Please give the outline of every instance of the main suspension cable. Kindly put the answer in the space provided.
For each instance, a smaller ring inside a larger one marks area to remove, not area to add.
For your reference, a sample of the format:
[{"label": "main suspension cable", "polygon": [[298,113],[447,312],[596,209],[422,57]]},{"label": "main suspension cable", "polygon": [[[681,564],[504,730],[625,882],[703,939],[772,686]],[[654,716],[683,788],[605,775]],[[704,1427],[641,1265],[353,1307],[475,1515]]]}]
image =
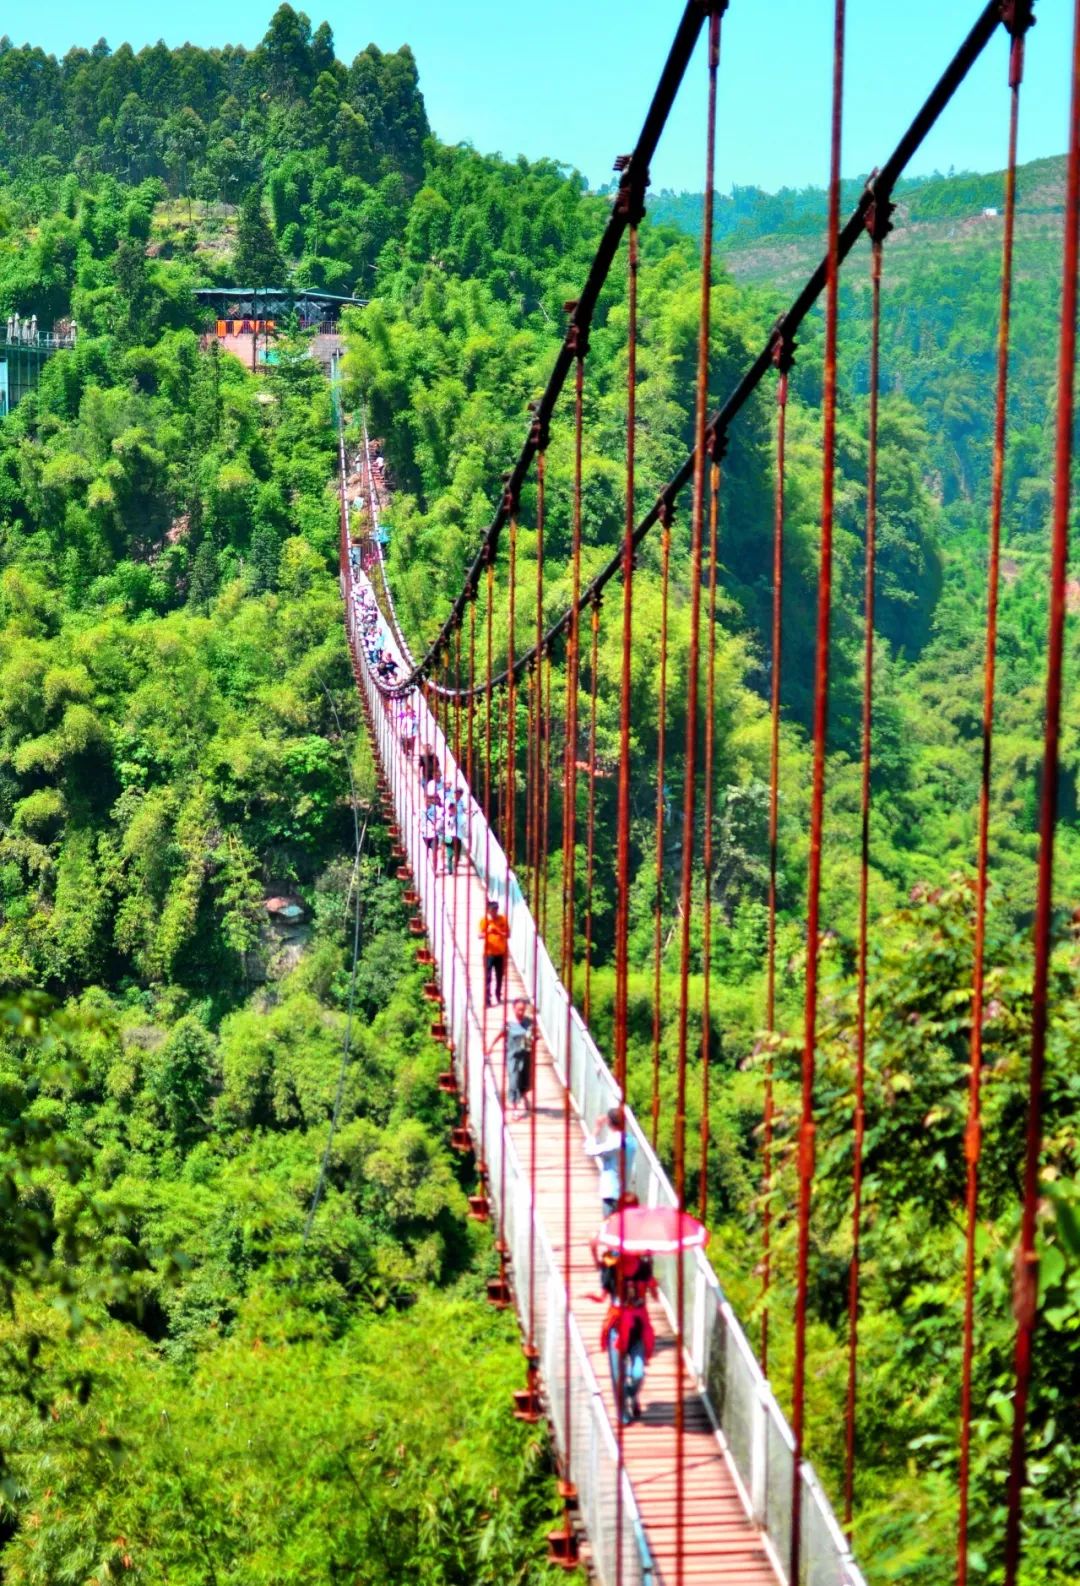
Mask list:
[{"label": "main suspension cable", "polygon": [[[982,12],[877,175],[876,188],[890,192],[1001,23],[1001,0],[987,0]],[[728,397],[709,417],[707,428],[710,435],[724,437],[773,364],[776,345],[783,333],[792,338],[825,290],[829,269],[828,254],[814,269]],[[662,517],[665,504],[672,506],[693,476],[694,455],[691,451],[664,486],[633,532],[635,550]],[[874,202],[874,189],[869,184],[860,196],[836,240],[836,264],[844,262],[864,234],[867,215]],[[591,603],[623,569],[625,556],[623,543],[580,594],[581,605]],[[631,205],[632,174],[639,169],[637,150],[624,168],[617,203]],[[511,477],[511,488],[520,488],[537,446],[530,439]],[[375,682],[382,693],[405,693],[427,666],[423,660],[417,664],[417,674],[394,686]],[[545,643],[550,643],[567,631],[571,615],[568,609],[545,631]],[[582,292],[571,322],[585,324],[595,304],[595,295],[586,314],[587,292]],[[564,381],[573,359],[564,342],[557,364]],[[519,676],[531,665],[533,649],[519,655],[516,665]],[[460,620],[461,596],[447,619],[447,627]],[[493,677],[492,686],[501,688],[506,680],[505,671]],[[483,566],[487,537],[474,567]],[[536,408],[550,412],[547,396]],[[499,537],[492,540],[492,553]]]}]

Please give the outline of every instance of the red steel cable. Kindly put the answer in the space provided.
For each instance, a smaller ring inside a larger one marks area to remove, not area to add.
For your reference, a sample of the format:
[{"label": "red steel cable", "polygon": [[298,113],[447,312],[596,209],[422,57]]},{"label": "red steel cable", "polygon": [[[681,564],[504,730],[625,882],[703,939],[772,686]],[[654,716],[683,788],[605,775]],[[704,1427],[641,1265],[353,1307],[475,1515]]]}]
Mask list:
[{"label": "red steel cable", "polygon": [[[485,903],[490,894],[491,779],[492,715],[491,677],[492,673],[492,617],[494,597],[494,565],[489,560],[486,571],[486,663],[484,776],[485,851],[483,885]],[[480,1019],[481,1036],[481,1157],[478,1169],[481,1198],[487,1199],[486,1133],[487,1061],[486,1051],[488,988],[487,966],[483,963],[483,1014]]]},{"label": "red steel cable", "polygon": [[[532,671],[532,707],[533,725],[530,745],[533,818],[533,846],[530,856],[532,871],[532,910],[539,938],[541,895],[540,835],[543,806],[543,750],[543,674],[542,653],[543,630],[546,451],[540,450],[537,460],[537,529],[536,562],[535,625],[537,639]],[[534,1003],[537,993],[537,972],[534,960],[533,985]]]},{"label": "red steel cable", "polygon": [[850,1542],[853,1520],[856,1450],[857,1379],[864,1136],[865,1132],[865,1077],[871,784],[873,709],[873,667],[878,467],[878,422],[880,366],[880,306],[883,239],[889,227],[889,195],[879,194],[868,220],[872,240],[871,263],[872,310],[871,329],[864,602],[864,673],[862,703],[860,789],[860,868],[858,921],[855,1097],[854,1102],[852,1208],[852,1253],[849,1276],[847,1386],[845,1416],[845,1526]]},{"label": "red steel cable", "polygon": [[503,729],[501,718],[504,697],[493,686],[491,697],[492,727],[492,822],[493,834],[497,842],[503,825],[505,786],[503,779],[501,762]]},{"label": "red steel cable", "polygon": [[[462,632],[460,623],[454,629],[454,666],[455,696],[453,704],[453,755],[455,766],[453,797],[455,811],[454,842],[450,848],[455,857],[455,880],[453,890],[453,916],[455,948],[457,943],[459,882],[466,856],[456,852],[457,814],[456,805],[461,763],[461,721],[462,701],[460,697]],[[456,1024],[458,975],[454,974],[451,979],[451,997],[448,1045],[451,1055],[451,1067],[455,1053],[454,1034]]]},{"label": "red steel cable", "polygon": [[[699,706],[701,590],[707,457],[706,440],[710,343],[717,72],[719,61],[721,7],[715,8],[709,17],[708,96],[705,190],[701,258],[701,297],[697,361],[694,468],[690,565],[690,638],[687,677],[687,714],[685,758],[680,937],[680,981],[675,1129],[675,1186],[680,1211],[686,1208],[686,1078],[688,1047],[689,981],[696,795],[696,768]],[[675,1586],[684,1586],[685,1463],[685,1257],[676,1260],[676,1383]]]},{"label": "red steel cable", "polygon": [[1015,222],[1019,92],[1023,74],[1025,30],[1032,25],[1031,6],[1020,2],[1012,12],[1008,84],[1010,95],[1008,150],[1005,190],[992,473],[981,762],[972,1009],[971,1051],[965,1153],[967,1165],[965,1207],[966,1212],[959,1468],[959,1501],[957,1547],[957,1586],[967,1586],[969,1544],[972,1396],[975,1335],[974,1309],[981,1131],[981,1098],[987,901],[989,869],[989,838],[999,589]]},{"label": "red steel cable", "polygon": [[762,1372],[767,1376],[769,1344],[769,1300],[772,1276],[772,1158],[774,1131],[773,1046],[775,1015],[779,770],[783,620],[784,532],[788,374],[793,358],[793,345],[782,331],[773,349],[778,372],[777,390],[776,467],[774,502],[770,749],[768,928],[766,975],[766,1029],[767,1033],[763,1133],[763,1242],[760,1351]]},{"label": "red steel cable", "polygon": [[506,811],[504,827],[504,844],[509,872],[514,863],[516,835],[516,777],[517,689],[514,665],[515,653],[517,516],[515,511],[511,516],[509,530],[508,576],[509,580],[508,609],[508,643],[507,724]]},{"label": "red steel cable", "polygon": [[[450,649],[448,643],[443,653],[442,666],[444,689],[444,698],[442,702],[442,752],[441,756],[443,800],[440,810],[440,829],[435,847],[436,863],[442,858],[442,899],[438,920],[441,946],[440,955],[440,965],[445,962],[447,927],[448,860],[450,853],[445,842],[445,812],[446,790],[449,767],[449,683]],[[437,1022],[445,1028],[442,1002],[435,1005],[437,1009]],[[440,991],[445,989],[445,980],[440,971]],[[440,702],[436,699],[436,721]]]},{"label": "red steel cable", "polygon": [[581,576],[583,402],[584,338],[579,336],[575,351],[575,421],[572,558],[572,594],[574,609],[567,651],[564,834],[563,928],[565,981],[567,995],[565,1033],[566,1067],[563,1103],[564,1282],[566,1293],[564,1324],[565,1424],[569,1465],[571,1428],[570,1303],[572,1271],[571,1158],[573,1113],[571,1095],[574,974],[577,760],[580,622],[577,607]]},{"label": "red steel cable", "polygon": [[552,725],[551,694],[552,682],[552,652],[549,647],[544,654],[544,698],[541,739],[543,754],[543,769],[541,783],[541,844],[543,864],[541,876],[541,930],[546,939],[548,927],[550,882],[548,861],[550,833],[551,747]]},{"label": "red steel cable", "polygon": [[810,1213],[814,1165],[814,1126],[813,1117],[818,988],[821,857],[823,830],[832,584],[832,557],[836,436],[836,381],[838,297],[838,249],[845,12],[846,0],[835,0],[834,50],[823,398],[822,508],[813,720],[813,771],[808,889],[805,1007],[801,1116],[797,1156],[798,1183],[798,1245],[793,1380],[793,1461],[789,1579],[799,1580],[802,1487],[801,1472],[805,1425],[805,1382]]},{"label": "red steel cable", "polygon": [[[1016,0],[986,0],[974,24],[881,168],[879,180],[883,190],[891,189],[922,144],[1000,24],[1002,5],[1012,5]],[[773,363],[774,330],[731,392],[709,418],[709,430],[726,435]],[[673,502],[692,477],[694,456],[692,449],[661,489],[635,529],[635,548],[660,519],[662,502]],[[812,309],[826,286],[828,267],[827,257],[813,270],[783,316],[792,336]],[[872,200],[870,188],[865,188],[839,234],[838,260],[845,260],[865,232],[865,217]],[[615,553],[582,591],[582,603],[591,603],[623,569],[623,548],[621,540]],[[573,360],[564,340],[548,390],[537,405],[538,413],[548,414]],[[625,203],[627,186],[635,187],[634,170],[648,167],[640,149],[628,158],[615,211],[629,213],[632,205]],[[575,314],[575,322],[587,324],[597,296],[599,254]],[[496,541],[503,522],[502,505],[470,572],[485,564],[487,547]],[[510,478],[523,481],[535,452],[535,442],[529,439]],[[568,628],[569,612],[564,612],[548,629],[546,639],[551,643]],[[532,647],[517,658],[520,673],[533,663]],[[447,622],[456,620],[465,594],[462,590]],[[389,691],[399,695],[411,687],[411,676]],[[616,250],[603,247],[604,269],[610,264]],[[700,22],[700,0],[691,0],[688,11],[695,11]],[[426,658],[416,663],[418,676],[426,670]],[[672,64],[670,56],[665,76]]]},{"label": "red steel cable", "polygon": [[[492,786],[492,714],[493,704],[492,681],[493,614],[494,594],[494,564],[489,560],[486,571],[487,604],[486,609],[486,674],[484,742],[484,811],[486,827],[485,838],[485,870],[484,881],[485,893],[489,891],[491,826],[493,817]],[[485,985],[485,1006],[487,998]]]},{"label": "red steel cable", "polygon": [[[532,727],[528,751],[533,845],[528,856],[532,868],[533,890],[532,903],[534,927],[532,974],[533,1034],[532,1066],[533,1096],[530,1111],[530,1148],[532,1203],[535,1209],[535,1181],[537,1158],[537,1096],[539,1087],[537,1069],[537,1016],[539,977],[540,816],[540,706],[541,664],[538,651],[530,690]],[[541,443],[537,452],[536,595],[535,626],[538,645],[543,637],[544,542],[545,522],[546,435],[539,435]],[[535,1302],[536,1274],[535,1243],[536,1215],[530,1218],[529,1251],[530,1347],[535,1356]],[[568,1464],[564,1464],[564,1522],[566,1534],[570,1534],[569,1498],[572,1494]]]},{"label": "red steel cable", "polygon": [[[623,556],[623,615],[620,717],[620,756],[617,796],[615,954],[616,983],[614,1030],[615,1077],[620,1101],[625,1101],[627,1072],[628,992],[630,713],[631,660],[634,553],[633,538],[636,448],[637,304],[639,262],[638,217],[635,212],[629,228],[628,255],[628,334],[626,499]],[[623,1382],[621,1368],[615,1407],[617,1444],[616,1492],[616,1586],[622,1586],[623,1479],[625,1466],[622,1415]],[[626,1189],[625,1129],[621,1130],[620,1201]]]},{"label": "red steel cable", "polygon": [[[503,911],[508,920],[510,911],[510,881],[514,842],[515,794],[516,683],[513,667],[515,642],[517,513],[515,507],[510,514],[508,572],[508,677],[506,707],[506,770],[503,821],[503,843],[506,862]],[[505,1033],[509,1020],[508,1016],[510,993],[510,958],[509,946],[505,955],[502,995],[502,1061],[501,1118],[502,1146],[500,1156],[499,1223],[500,1272],[503,1282],[507,1283],[506,1264],[510,1254],[505,1235],[505,1194],[507,1149],[510,1137],[507,1118],[508,1042]],[[530,1358],[527,1369],[531,1379],[532,1362]]]},{"label": "red steel cable", "polygon": [[[469,617],[468,657],[469,673],[469,695],[466,705],[466,796],[467,800],[465,861],[467,885],[465,891],[465,937],[463,949],[465,968],[465,1012],[463,1068],[465,1085],[462,1123],[468,1124],[470,1093],[470,1068],[469,1053],[471,1042],[468,1020],[473,1012],[471,970],[473,946],[471,930],[472,864],[472,829],[474,758],[476,593],[474,588],[468,603]],[[481,1139],[479,1155],[482,1161],[483,1143]]]},{"label": "red steel cable", "polygon": [[708,1198],[707,1174],[710,1135],[711,1005],[710,989],[711,970],[714,768],[715,746],[717,565],[720,476],[720,465],[714,458],[710,475],[708,648],[705,726],[703,864],[704,893],[703,906],[703,993],[701,1047],[701,1102],[699,1216],[703,1222],[707,1220]]},{"label": "red steel cable", "polygon": [[661,538],[661,616],[657,735],[657,785],[655,819],[655,878],[653,968],[651,1137],[652,1148],[657,1148],[660,1109],[661,981],[662,942],[663,848],[665,801],[665,759],[670,568],[670,514],[665,512]]},{"label": "red steel cable", "polygon": [[591,1010],[591,994],[593,902],[595,855],[597,701],[600,615],[601,604],[599,598],[592,604],[591,627],[589,763],[587,831],[585,944],[583,1015],[585,1024],[589,1025]]},{"label": "red steel cable", "polygon": [[628,281],[628,334],[626,500],[623,554],[623,614],[620,715],[620,755],[617,794],[615,952],[616,984],[614,1030],[615,1077],[621,1097],[625,1096],[627,1054],[629,863],[630,714],[634,548],[633,544],[636,434],[637,295],[639,264],[638,228],[636,219],[629,228]]},{"label": "red steel cable", "polygon": [[1069,541],[1069,518],[1075,390],[1078,243],[1080,230],[1080,0],[1074,0],[1070,132],[1066,190],[1049,611],[1048,660],[1037,895],[1035,912],[1032,1026],[1022,1218],[1014,1281],[1014,1309],[1017,1320],[1014,1367],[1015,1383],[1004,1555],[1004,1586],[1015,1586],[1021,1552],[1020,1523],[1026,1471],[1026,1424],[1038,1299],[1038,1264],[1036,1237],[1048,1007],[1048,984],[1052,938],[1053,872],[1057,808],[1065,603]]},{"label": "red steel cable", "polygon": [[455,644],[454,673],[456,681],[454,705],[454,756],[456,765],[460,770],[461,762],[461,717],[462,701],[460,695],[461,668],[462,632],[460,624],[455,629]]}]

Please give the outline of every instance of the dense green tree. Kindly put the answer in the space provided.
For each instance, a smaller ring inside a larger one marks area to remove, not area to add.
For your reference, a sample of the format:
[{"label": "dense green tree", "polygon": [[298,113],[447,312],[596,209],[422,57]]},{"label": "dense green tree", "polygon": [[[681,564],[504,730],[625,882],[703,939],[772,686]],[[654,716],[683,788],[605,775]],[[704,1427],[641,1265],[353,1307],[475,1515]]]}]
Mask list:
[{"label": "dense green tree", "polygon": [[264,212],[261,188],[253,187],[245,195],[240,204],[236,251],[233,260],[233,272],[237,284],[250,287],[280,286],[285,284],[286,271],[279,247]]}]

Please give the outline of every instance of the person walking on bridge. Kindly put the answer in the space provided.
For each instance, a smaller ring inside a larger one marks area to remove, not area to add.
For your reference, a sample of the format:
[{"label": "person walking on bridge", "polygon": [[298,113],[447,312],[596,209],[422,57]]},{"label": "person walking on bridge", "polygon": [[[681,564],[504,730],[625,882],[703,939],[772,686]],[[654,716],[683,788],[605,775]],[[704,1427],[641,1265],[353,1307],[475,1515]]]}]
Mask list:
[{"label": "person walking on bridge", "polygon": [[484,982],[486,1006],[495,1006],[502,1000],[507,948],[509,939],[509,922],[500,911],[497,901],[493,898],[488,900],[485,913],[479,924],[478,933],[484,942]]},{"label": "person walking on bridge", "polygon": [[423,744],[419,758],[419,777],[422,786],[426,787],[429,782],[435,779],[439,768],[438,756],[430,742]]},{"label": "person walking on bridge", "polygon": [[460,862],[469,833],[469,811],[466,791],[464,785],[459,785],[453,803],[455,819],[455,828],[453,848],[453,854],[455,865]]},{"label": "person walking on bridge", "polygon": [[422,825],[422,837],[436,874],[438,873],[439,849],[441,845],[442,825],[443,819],[441,802],[436,798],[428,802],[424,811]]},{"label": "person walking on bridge", "polygon": [[455,869],[457,820],[456,805],[448,792],[442,801],[442,840],[445,853],[445,869],[447,874],[453,876]]},{"label": "person walking on bridge", "polygon": [[623,1194],[632,1188],[636,1149],[635,1138],[625,1131],[625,1118],[622,1106],[613,1106],[596,1123],[593,1134],[586,1139],[585,1153],[596,1160],[600,1169],[599,1187],[604,1217],[610,1216],[618,1205]]},{"label": "person walking on bridge", "polygon": [[532,1064],[535,1024],[529,1010],[529,1002],[523,997],[516,997],[512,1005],[512,1017],[496,1035],[488,1047],[489,1056],[499,1041],[505,1041],[507,1096],[511,1109],[511,1122],[519,1119],[529,1111],[529,1098],[532,1088]]},{"label": "person walking on bridge", "polygon": [[407,699],[402,702],[398,718],[400,739],[402,751],[406,759],[412,759],[417,733],[417,718],[411,700]]},{"label": "person walking on bridge", "polygon": [[641,1418],[642,1410],[639,1400],[647,1365],[655,1349],[655,1334],[647,1306],[647,1299],[658,1295],[651,1255],[625,1251],[605,1253],[600,1266],[601,1286],[610,1303],[601,1331],[601,1343],[607,1352],[617,1410],[624,1425]]}]

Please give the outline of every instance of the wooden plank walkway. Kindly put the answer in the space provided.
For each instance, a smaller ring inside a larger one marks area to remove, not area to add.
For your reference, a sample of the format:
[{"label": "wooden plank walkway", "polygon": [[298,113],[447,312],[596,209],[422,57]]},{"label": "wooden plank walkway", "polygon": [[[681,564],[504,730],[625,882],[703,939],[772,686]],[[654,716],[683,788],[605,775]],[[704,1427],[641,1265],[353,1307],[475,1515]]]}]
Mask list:
[{"label": "wooden plank walkway", "polygon": [[[759,1530],[747,1514],[703,1397],[695,1391],[689,1364],[683,1377],[688,1393],[683,1444],[684,1499],[683,1580],[686,1586],[777,1586],[779,1579]],[[625,1463],[655,1563],[654,1586],[675,1586],[677,1541],[675,1515],[677,1443],[675,1417],[677,1366],[674,1336],[663,1307],[655,1302],[651,1308],[658,1342],[641,1397],[643,1418],[622,1432]],[[596,1168],[583,1152],[584,1128],[595,1120],[580,1120],[574,1112],[570,1168],[570,1302],[585,1341],[613,1431],[615,1427],[614,1398],[606,1354],[599,1343],[604,1307],[590,1299],[600,1288],[588,1245],[602,1218]],[[564,1090],[543,1039],[538,1042],[533,1098],[536,1108],[536,1203],[540,1220],[561,1271],[565,1263]],[[503,1025],[503,1007],[484,1007],[482,943],[478,932],[486,894],[480,878],[466,858],[454,877],[439,877],[457,947],[468,958],[471,1001],[488,1047]],[[527,1179],[530,1175],[533,1132],[528,1116],[509,1123],[509,1133]],[[531,1000],[531,967],[509,962],[509,999],[522,994]],[[499,1043],[492,1058],[498,1089],[503,1092],[503,1045]],[[394,770],[394,778],[410,774],[401,762]]]}]

